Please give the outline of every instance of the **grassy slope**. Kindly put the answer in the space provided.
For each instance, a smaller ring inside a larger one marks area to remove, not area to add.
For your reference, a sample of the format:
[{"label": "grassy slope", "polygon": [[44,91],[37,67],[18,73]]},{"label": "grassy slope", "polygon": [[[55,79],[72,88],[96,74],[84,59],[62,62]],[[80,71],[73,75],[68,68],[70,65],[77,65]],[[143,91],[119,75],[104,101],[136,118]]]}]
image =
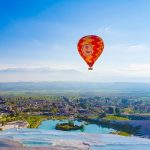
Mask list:
[{"label": "grassy slope", "polygon": [[102,119],[113,120],[130,120],[128,118],[115,116],[113,115],[109,115],[105,117]]}]

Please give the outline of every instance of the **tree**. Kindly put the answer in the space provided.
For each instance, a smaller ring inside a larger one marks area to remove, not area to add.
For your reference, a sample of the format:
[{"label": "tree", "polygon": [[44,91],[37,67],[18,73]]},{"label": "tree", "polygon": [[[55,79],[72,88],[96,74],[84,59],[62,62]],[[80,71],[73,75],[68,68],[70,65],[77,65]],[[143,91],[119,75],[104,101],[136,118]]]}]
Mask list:
[{"label": "tree", "polygon": [[114,108],[112,107],[108,107],[108,112],[109,114],[113,114],[114,112]]},{"label": "tree", "polygon": [[120,115],[121,112],[119,108],[115,108],[115,113],[116,115]]},{"label": "tree", "polygon": [[69,120],[68,123],[70,126],[74,126],[74,121],[73,120]]},{"label": "tree", "polygon": [[104,112],[103,112],[99,114],[99,118],[103,118],[106,117],[106,113]]}]

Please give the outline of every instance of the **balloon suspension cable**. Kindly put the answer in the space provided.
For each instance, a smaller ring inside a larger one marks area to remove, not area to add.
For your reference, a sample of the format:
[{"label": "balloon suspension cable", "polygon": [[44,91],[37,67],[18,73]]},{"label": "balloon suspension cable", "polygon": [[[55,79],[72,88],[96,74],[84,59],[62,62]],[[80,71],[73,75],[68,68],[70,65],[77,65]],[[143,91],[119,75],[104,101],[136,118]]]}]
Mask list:
[{"label": "balloon suspension cable", "polygon": [[89,67],[88,70],[93,70],[93,68],[91,67]]}]

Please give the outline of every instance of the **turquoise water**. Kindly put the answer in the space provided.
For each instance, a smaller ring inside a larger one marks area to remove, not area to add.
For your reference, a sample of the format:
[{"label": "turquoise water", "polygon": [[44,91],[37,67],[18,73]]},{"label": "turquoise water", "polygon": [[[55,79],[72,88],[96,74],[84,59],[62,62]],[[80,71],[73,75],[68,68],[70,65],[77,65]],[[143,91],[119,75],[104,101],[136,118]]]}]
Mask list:
[{"label": "turquoise water", "polygon": [[[18,141],[22,143],[27,146],[50,146],[55,144],[56,143],[61,143],[61,145],[63,145],[62,141],[67,142],[74,143],[74,141],[81,141],[90,145],[90,150],[149,150],[150,148],[150,139],[146,139],[137,137],[125,137],[117,135],[110,134],[113,130],[114,129],[103,128],[99,126],[93,124],[85,125],[85,130],[83,131],[77,130],[79,131],[63,131],[55,130],[55,125],[60,121],[46,120],[48,121],[43,121],[41,125],[36,129],[17,129],[19,130],[14,129],[2,131],[0,133],[0,138],[11,139],[12,140]],[[76,121],[76,125],[81,123]]]},{"label": "turquoise water", "polygon": [[[106,128],[99,126],[95,124],[88,124],[86,125],[85,123],[84,128],[83,130],[75,130],[70,132],[77,132],[92,133],[101,133],[105,134],[115,131],[115,130],[110,128]],[[51,130],[56,130],[55,127],[57,123],[63,123],[68,121],[63,120],[65,121],[53,120],[45,120],[47,121],[43,121],[42,123],[38,128],[38,129]],[[83,122],[75,121],[73,122],[77,125],[81,125],[82,123]],[[66,131],[69,132],[71,131]]]}]

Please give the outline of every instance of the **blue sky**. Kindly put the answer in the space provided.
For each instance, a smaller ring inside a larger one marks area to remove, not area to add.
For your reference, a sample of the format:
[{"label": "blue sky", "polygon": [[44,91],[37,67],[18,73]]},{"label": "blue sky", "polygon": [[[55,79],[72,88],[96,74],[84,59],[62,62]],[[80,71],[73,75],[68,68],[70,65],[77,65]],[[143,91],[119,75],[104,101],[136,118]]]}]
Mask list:
[{"label": "blue sky", "polygon": [[[0,0],[0,82],[32,81],[79,81],[102,82],[150,82],[150,34],[150,1],[146,0],[95,0],[14,0]],[[103,38],[105,45],[104,51],[99,60],[95,63],[93,71],[87,71],[88,67],[78,54],[77,47],[77,43],[80,38],[89,34],[95,34],[100,36]]]}]

